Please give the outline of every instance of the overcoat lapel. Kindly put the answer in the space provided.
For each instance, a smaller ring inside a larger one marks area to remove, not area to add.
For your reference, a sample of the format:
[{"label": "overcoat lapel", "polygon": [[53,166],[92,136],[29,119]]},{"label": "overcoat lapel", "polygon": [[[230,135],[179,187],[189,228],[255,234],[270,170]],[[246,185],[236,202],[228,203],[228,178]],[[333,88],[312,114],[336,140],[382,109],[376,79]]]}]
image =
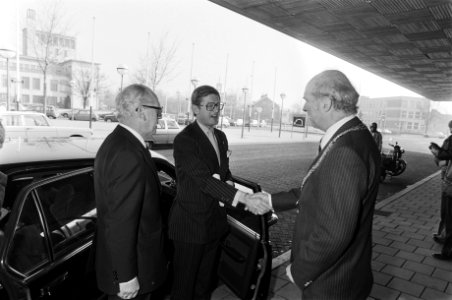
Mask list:
[{"label": "overcoat lapel", "polygon": [[304,178],[301,185],[301,190],[309,178],[321,163],[324,158],[331,150],[336,140],[342,136],[342,135],[346,134],[350,131],[361,130],[365,130],[366,128],[359,119],[360,118],[355,117],[343,125],[339,129],[328,142],[322,150],[317,156],[309,168],[307,174]]}]

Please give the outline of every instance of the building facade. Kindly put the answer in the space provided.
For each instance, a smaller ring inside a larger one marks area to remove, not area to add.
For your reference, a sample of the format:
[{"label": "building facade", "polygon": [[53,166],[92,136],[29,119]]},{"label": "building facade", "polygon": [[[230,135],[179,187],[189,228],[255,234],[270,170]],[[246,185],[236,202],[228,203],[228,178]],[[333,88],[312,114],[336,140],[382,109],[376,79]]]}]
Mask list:
[{"label": "building facade", "polygon": [[[47,35],[42,31],[36,30],[35,20],[36,18],[35,11],[29,9],[27,12],[25,26],[22,31],[22,53],[19,57],[19,72],[17,72],[17,58],[12,58],[8,60],[0,58],[0,105],[6,107],[9,86],[9,109],[24,109],[29,105],[44,105],[44,68],[47,61],[46,82],[46,105],[51,105],[62,108],[82,108],[91,106],[97,110],[99,106],[97,94],[98,88],[100,64],[75,59],[76,53],[76,41],[75,37],[58,34]],[[39,50],[39,46],[46,40],[50,41],[49,53],[44,56]]]},{"label": "building facade", "polygon": [[360,97],[359,104],[359,115],[365,124],[376,122],[381,131],[385,132],[399,133],[422,134],[426,133],[427,121],[429,117],[430,105],[430,99],[404,96],[397,96],[395,97],[388,97],[376,98]]}]

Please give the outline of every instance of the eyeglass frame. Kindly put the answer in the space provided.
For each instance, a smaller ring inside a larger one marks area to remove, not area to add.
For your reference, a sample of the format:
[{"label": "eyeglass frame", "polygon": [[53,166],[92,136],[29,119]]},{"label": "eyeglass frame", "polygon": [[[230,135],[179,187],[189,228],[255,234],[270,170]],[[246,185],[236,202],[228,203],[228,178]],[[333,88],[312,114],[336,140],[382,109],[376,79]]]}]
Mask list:
[{"label": "eyeglass frame", "polygon": [[[210,102],[204,105],[198,105],[199,107],[204,106],[205,106],[207,111],[214,111],[215,108],[219,108],[219,112],[220,111],[224,108],[224,104],[226,103],[222,102],[216,102],[218,103],[212,102]],[[213,105],[210,110],[209,108],[212,103]]]},{"label": "eyeglass frame", "polygon": [[143,104],[140,104],[142,107],[156,109],[157,111],[157,119],[162,119],[163,117],[162,113],[163,111],[163,106],[159,107],[160,106],[155,106]]}]

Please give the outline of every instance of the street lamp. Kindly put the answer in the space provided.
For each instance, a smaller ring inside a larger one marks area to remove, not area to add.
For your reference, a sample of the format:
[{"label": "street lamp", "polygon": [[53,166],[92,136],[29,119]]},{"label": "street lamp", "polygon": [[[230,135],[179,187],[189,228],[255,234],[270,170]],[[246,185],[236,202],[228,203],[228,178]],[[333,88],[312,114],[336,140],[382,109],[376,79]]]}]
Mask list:
[{"label": "street lamp", "polygon": [[249,89],[245,87],[243,88],[242,89],[244,97],[243,113],[243,117],[241,133],[241,138],[243,138],[244,132],[245,119],[246,109],[246,95],[248,90]]},{"label": "street lamp", "polygon": [[[186,121],[189,121],[190,117],[190,113],[191,101],[188,101],[187,104],[187,118],[188,120]],[[193,90],[196,89],[197,86],[199,81],[197,79],[193,78],[190,81],[193,86]]]},{"label": "street lamp", "polygon": [[280,95],[282,103],[281,101],[281,112],[280,117],[279,132],[279,138],[281,134],[282,119],[283,113],[283,108],[284,98],[286,97],[285,93],[281,93]]},{"label": "street lamp", "polygon": [[6,77],[7,83],[7,106],[7,110],[10,110],[10,100],[9,85],[10,87],[9,78],[9,59],[14,57],[16,54],[17,53],[13,50],[9,49],[0,49],[0,56],[6,59],[7,79]]},{"label": "street lamp", "polygon": [[122,64],[117,67],[117,71],[121,76],[121,83],[120,90],[122,93],[123,85],[123,77],[126,73],[127,75],[128,70],[127,66]]}]

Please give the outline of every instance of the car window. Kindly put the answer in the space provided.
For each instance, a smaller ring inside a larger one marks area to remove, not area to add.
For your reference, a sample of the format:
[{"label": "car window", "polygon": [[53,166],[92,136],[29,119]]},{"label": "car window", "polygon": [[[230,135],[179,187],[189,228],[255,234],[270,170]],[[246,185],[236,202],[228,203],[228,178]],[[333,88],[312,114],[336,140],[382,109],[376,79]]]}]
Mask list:
[{"label": "car window", "polygon": [[25,126],[48,126],[48,124],[45,118],[41,115],[24,115],[24,118]]},{"label": "car window", "polygon": [[36,204],[31,192],[26,199],[15,230],[11,246],[8,251],[7,260],[10,267],[24,274],[28,274],[39,266],[50,261],[48,254],[49,252],[46,246],[42,225],[39,216]]},{"label": "car window", "polygon": [[163,120],[159,120],[157,125],[156,126],[157,129],[164,129],[165,127],[164,122]]},{"label": "car window", "polygon": [[91,171],[64,178],[41,186],[36,189],[44,211],[49,229],[50,235],[55,253],[65,250],[69,250],[72,245],[77,245],[79,240],[87,235],[92,234],[94,230],[96,213],[92,172]]},{"label": "car window", "polygon": [[21,120],[20,115],[3,115],[5,116],[0,116],[1,121],[2,119],[2,124],[6,126],[20,126],[21,124]]},{"label": "car window", "polygon": [[168,129],[177,129],[179,128],[176,121],[172,120],[167,120],[167,123]]}]

